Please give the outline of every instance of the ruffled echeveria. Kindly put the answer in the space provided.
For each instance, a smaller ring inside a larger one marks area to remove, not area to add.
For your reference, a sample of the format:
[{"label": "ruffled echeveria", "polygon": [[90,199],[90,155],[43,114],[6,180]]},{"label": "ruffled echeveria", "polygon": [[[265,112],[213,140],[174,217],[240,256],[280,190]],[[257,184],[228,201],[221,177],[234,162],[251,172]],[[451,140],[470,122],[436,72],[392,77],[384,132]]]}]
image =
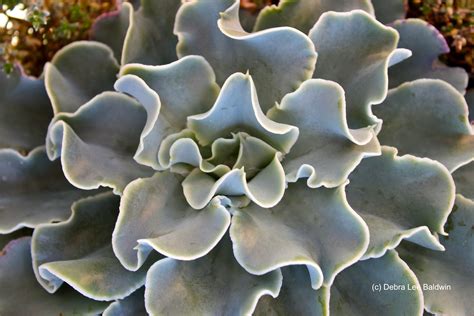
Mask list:
[{"label": "ruffled echeveria", "polygon": [[76,42],[62,49],[45,68],[44,76],[38,79],[24,77],[19,70],[1,78],[0,111],[11,118],[0,117],[0,241],[4,249],[0,257],[0,314],[209,315],[422,315],[425,311],[436,314],[469,315],[474,309],[473,264],[474,186],[474,137],[464,96],[464,72],[437,64],[436,57],[445,48],[433,30],[416,20],[391,22],[401,17],[399,2],[359,0],[283,1],[263,9],[255,19],[247,17],[242,27],[238,0],[157,1],[143,0],[139,3],[121,3],[116,11],[100,17],[93,26],[90,41]]}]

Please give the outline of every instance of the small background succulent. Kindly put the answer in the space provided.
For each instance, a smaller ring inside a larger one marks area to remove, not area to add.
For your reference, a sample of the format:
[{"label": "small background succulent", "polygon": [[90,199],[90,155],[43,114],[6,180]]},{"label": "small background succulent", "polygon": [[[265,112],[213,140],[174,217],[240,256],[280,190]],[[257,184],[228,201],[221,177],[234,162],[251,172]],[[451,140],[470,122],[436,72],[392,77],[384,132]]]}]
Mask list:
[{"label": "small background succulent", "polygon": [[441,55],[440,59],[448,65],[462,67],[469,73],[470,79],[469,87],[474,87],[474,1],[470,0],[409,0],[407,10],[406,18],[421,18],[437,28],[442,33],[451,49],[449,53]]},{"label": "small background succulent", "polygon": [[5,71],[12,72],[14,63],[21,64],[26,74],[40,77],[45,63],[51,60],[57,51],[71,42],[88,39],[90,29],[95,19],[102,14],[116,9],[116,0],[94,0],[90,1],[82,0],[33,0],[29,1],[17,0],[0,1],[0,14],[2,18],[0,30],[0,37],[3,63]]}]

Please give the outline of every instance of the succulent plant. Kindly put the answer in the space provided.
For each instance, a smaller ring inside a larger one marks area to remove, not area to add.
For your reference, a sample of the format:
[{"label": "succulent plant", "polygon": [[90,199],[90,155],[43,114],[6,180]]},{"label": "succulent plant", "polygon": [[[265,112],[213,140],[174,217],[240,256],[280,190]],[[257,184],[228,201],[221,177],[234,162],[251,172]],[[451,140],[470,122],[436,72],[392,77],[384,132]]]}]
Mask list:
[{"label": "succulent plant", "polygon": [[7,244],[0,257],[0,313],[7,315],[95,314],[114,315],[294,315],[422,315],[424,310],[433,314],[468,315],[474,310],[474,229],[474,198],[473,185],[474,135],[465,98],[466,72],[439,64],[437,57],[447,46],[435,29],[417,20],[393,20],[400,17],[398,1],[339,0],[335,1],[290,0],[262,9],[255,21],[246,20],[244,30],[239,19],[239,0],[158,1],[143,0],[134,8],[125,1],[115,13],[102,16],[93,27],[92,40],[72,43],[61,50],[45,68],[41,78],[28,78],[17,68],[10,74],[0,74],[0,244]]}]

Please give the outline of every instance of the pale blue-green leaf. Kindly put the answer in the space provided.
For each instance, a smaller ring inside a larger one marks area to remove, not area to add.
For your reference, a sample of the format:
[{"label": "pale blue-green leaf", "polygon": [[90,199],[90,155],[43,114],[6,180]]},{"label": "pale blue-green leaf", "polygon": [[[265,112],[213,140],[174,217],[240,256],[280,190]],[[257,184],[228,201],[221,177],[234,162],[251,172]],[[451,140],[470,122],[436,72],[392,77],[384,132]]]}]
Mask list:
[{"label": "pale blue-green leaf", "polygon": [[412,57],[401,63],[389,69],[389,84],[390,88],[396,87],[403,83],[423,78],[441,79],[451,84],[460,92],[464,94],[468,81],[468,77],[466,71],[461,68],[455,67],[447,67],[438,60],[438,56],[449,52],[449,48],[442,34],[431,25],[424,21],[419,19],[405,19],[394,22],[391,26],[397,30],[400,35],[400,39],[398,45],[399,48],[406,48],[412,51]]},{"label": "pale blue-green leaf", "polygon": [[390,56],[389,62],[388,63],[388,67],[390,67],[399,63],[403,61],[412,56],[412,52],[408,49],[402,48],[398,48],[394,50]]},{"label": "pale blue-green leaf", "polygon": [[53,295],[44,290],[35,278],[31,264],[30,244],[31,238],[25,237],[10,242],[3,250],[0,254],[0,314],[5,315],[73,315],[77,314],[84,315],[96,315],[101,313],[106,308],[107,303],[91,300],[81,295],[69,287],[65,286]]},{"label": "pale blue-green leaf", "polygon": [[169,166],[173,166],[179,164],[185,164],[194,167],[198,167],[202,171],[208,173],[212,172],[217,173],[221,175],[224,174],[231,169],[227,166],[216,166],[204,160],[200,151],[199,147],[196,142],[193,138],[180,138],[175,141],[170,148],[169,153]]},{"label": "pale blue-green leaf", "polygon": [[358,9],[363,10],[372,15],[374,11],[370,0],[281,0],[277,5],[267,6],[259,13],[254,30],[260,30],[283,26],[288,26],[293,27],[307,34],[323,13],[329,11],[344,12]]},{"label": "pale blue-green leaf", "polygon": [[[172,134],[165,138],[161,144],[158,154],[158,158],[161,167],[174,169],[179,168],[180,174],[187,175],[196,167],[206,173],[212,173],[219,178],[231,170],[229,166],[219,163],[215,163],[209,158],[204,160],[202,150],[198,145],[193,133],[187,129],[185,129],[177,133]],[[212,148],[216,148],[215,144],[220,144],[227,141],[227,139],[219,138],[213,144]],[[231,154],[234,152],[226,152],[223,154]],[[237,149],[240,144],[237,143]]]},{"label": "pale blue-green leaf", "polygon": [[23,227],[35,228],[39,224],[65,220],[71,215],[71,204],[82,197],[90,195],[90,191],[79,190],[70,184],[65,178],[59,161],[52,162],[48,159],[44,147],[39,147],[31,152],[25,158],[15,151],[8,149],[0,150],[0,233],[4,234],[12,232]]},{"label": "pale blue-green leaf", "polygon": [[123,299],[115,301],[106,308],[103,313],[103,316],[144,316],[148,315],[145,308],[144,301],[144,292],[145,288],[143,287]]},{"label": "pale blue-green leaf", "polygon": [[452,174],[454,180],[456,185],[456,192],[463,195],[465,197],[474,200],[474,164],[472,162],[468,164],[461,167],[454,172]]},{"label": "pale blue-green leaf", "polygon": [[125,37],[129,26],[129,22],[133,14],[133,6],[128,2],[117,2],[117,10],[99,16],[94,22],[91,28],[90,35],[91,40],[97,41],[108,45],[112,50],[117,61],[121,60],[122,53]]},{"label": "pale blue-green leaf", "polygon": [[[119,91],[128,93],[139,100],[149,95],[148,102],[142,102],[147,112],[147,122],[142,134],[139,148],[134,158],[140,163],[158,169],[168,167],[161,164],[157,160],[159,146],[165,137],[172,133],[180,132],[186,125],[186,118],[191,115],[201,113],[209,110],[214,102],[219,91],[212,68],[201,56],[188,56],[168,65],[160,66],[148,66],[137,64],[132,64],[124,66],[121,71],[122,78],[115,84],[115,88]],[[144,81],[140,84],[137,79],[130,79],[131,74],[139,77]],[[153,96],[155,91],[159,96]],[[149,86],[148,90],[144,84]]]},{"label": "pale blue-green leaf", "polygon": [[377,20],[384,24],[387,24],[394,21],[398,19],[403,19],[405,16],[405,0],[371,0],[375,13]]},{"label": "pale blue-green leaf", "polygon": [[167,258],[155,263],[148,272],[145,288],[145,305],[148,312],[152,315],[247,315],[252,313],[260,297],[267,294],[277,297],[282,283],[281,271],[277,270],[261,276],[256,276],[248,273],[236,262],[232,252],[231,243],[225,237],[214,250],[205,257],[192,261],[179,261]]},{"label": "pale blue-green leaf", "polygon": [[208,112],[201,114],[188,117],[188,128],[194,132],[197,139],[202,146],[210,145],[215,140],[221,137],[230,137],[232,132],[246,132],[252,136],[260,138],[276,149],[285,153],[289,152],[298,137],[298,128],[293,126],[274,122],[267,118],[263,113],[258,100],[256,89],[251,76],[240,73],[236,73],[227,79],[214,105]]},{"label": "pale blue-green leaf", "polygon": [[275,206],[282,199],[285,189],[285,174],[280,162],[280,156],[278,152],[269,164],[261,169],[253,178],[247,180],[246,175],[245,168],[234,169],[217,179],[211,175],[204,172],[197,168],[192,171],[185,179],[182,184],[185,197],[190,206],[196,209],[200,209],[206,206],[213,197],[217,195],[232,196],[246,196],[253,202],[262,207],[266,208]]},{"label": "pale blue-green leaf", "polygon": [[237,133],[232,133],[232,138],[219,138],[212,143],[211,150],[211,156],[207,160],[211,163],[216,165],[223,164],[229,166],[235,166],[241,147],[241,141],[251,136],[242,132]]},{"label": "pale blue-green leaf", "polygon": [[105,186],[113,188],[116,193],[122,192],[125,186],[136,178],[149,176],[154,173],[152,169],[138,164],[132,159],[139,143],[140,133],[145,125],[146,115],[145,111],[139,103],[131,97],[114,92],[104,92],[90,101],[73,114],[65,113],[56,116],[49,128],[47,142],[48,156],[53,160],[60,156],[65,176],[73,185],[86,190]]},{"label": "pale blue-green leaf", "polygon": [[44,141],[48,125],[53,116],[53,112],[44,86],[44,82],[43,78],[36,79],[28,77],[24,75],[21,68],[16,66],[10,74],[0,71],[0,148],[12,148],[19,151],[24,152],[31,150],[37,146],[44,145]]},{"label": "pale blue-green leaf", "polygon": [[129,28],[126,34],[122,53],[121,64],[124,65],[130,63],[139,63],[151,65],[167,64],[177,59],[176,52],[177,37],[173,33],[176,13],[182,2],[178,0],[141,0],[141,5],[139,9],[130,16]]},{"label": "pale blue-green leaf", "polygon": [[[203,157],[200,152],[194,132],[188,129],[184,129],[180,131],[169,135],[163,139],[159,147],[158,154],[158,161],[161,168],[167,169],[171,167],[173,163],[171,156],[171,148],[176,145],[180,151],[187,150],[187,156],[186,160],[199,160]],[[177,159],[175,162],[178,163]]]},{"label": "pale blue-green leaf", "polygon": [[308,34],[313,42],[318,53],[318,65],[312,77],[331,80],[340,84],[345,91],[347,108],[347,117],[349,128],[359,128],[382,123],[372,114],[371,105],[379,103],[385,99],[388,86],[388,78],[387,74],[389,62],[396,48],[398,35],[394,29],[384,26],[364,11],[357,10],[347,13],[340,13],[330,12],[324,13]]},{"label": "pale blue-green leaf", "polygon": [[232,74],[236,72],[249,72],[254,78],[263,109],[266,110],[271,107],[286,94],[295,90],[300,83],[310,78],[314,70],[316,59],[316,54],[310,40],[302,33],[293,28],[285,27],[272,29],[254,33],[247,33],[241,27],[238,16],[239,6],[239,0],[200,0],[184,3],[178,12],[175,27],[175,33],[179,38],[177,49],[179,57],[196,54],[204,57],[211,65],[215,71],[218,84],[222,84]]},{"label": "pale blue-green leaf", "polygon": [[214,72],[208,62],[202,56],[186,56],[179,60],[166,65],[156,66],[150,66],[138,64],[130,64],[123,66],[119,75],[135,75],[139,77],[153,90],[159,95],[162,103],[160,112],[172,124],[176,124],[178,129],[182,129],[185,125],[187,116],[194,114],[198,114],[209,110],[216,99],[219,92],[219,86],[216,84]]},{"label": "pale blue-green leaf", "polygon": [[[238,169],[243,168],[247,179],[252,179],[270,163],[278,153],[277,150],[260,139],[241,132],[235,135],[239,140],[239,150],[235,162],[232,167],[232,169]],[[215,151],[214,150],[212,159],[220,160],[219,152]]]},{"label": "pale blue-green leaf", "polygon": [[[212,173],[214,176],[221,177],[232,169],[242,169],[245,171],[246,179],[249,180],[255,176],[261,171],[270,163],[271,163],[277,152],[274,148],[258,138],[253,137],[244,132],[232,133],[232,138],[219,138],[212,143],[210,157],[205,159],[192,135],[187,134],[186,129],[182,132],[165,139],[164,144],[166,149],[171,138],[176,139],[169,149],[169,154],[166,158],[167,166],[173,166],[179,164],[187,164],[190,171],[196,167],[205,173]],[[190,137],[178,138],[186,135]]]},{"label": "pale blue-green leaf", "polygon": [[115,253],[125,267],[130,270],[137,270],[153,249],[166,256],[181,260],[193,260],[207,254],[219,241],[227,230],[230,223],[230,215],[217,196],[203,210],[195,210],[188,205],[183,195],[181,185],[182,177],[167,171],[162,173],[157,173],[151,178],[135,180],[126,187],[121,203],[119,217],[113,235],[112,241]]},{"label": "pale blue-green leaf", "polygon": [[354,263],[362,256],[367,247],[369,239],[367,226],[347,203],[343,186],[333,189],[327,189],[323,188],[315,189],[308,188],[304,181],[300,181],[286,188],[284,199],[272,209],[264,209],[253,204],[234,212],[230,233],[234,246],[234,253],[237,260],[248,272],[255,274],[263,274],[283,266],[306,264],[312,273],[312,286],[316,289],[324,285],[331,285],[335,277],[340,271]]},{"label": "pale blue-green leaf", "polygon": [[470,316],[474,308],[474,285],[472,281],[474,277],[474,202],[457,194],[455,205],[446,225],[446,229],[450,236],[441,236],[441,242],[447,250],[443,252],[430,250],[411,243],[404,243],[398,248],[400,255],[412,268],[422,285],[426,310],[436,315],[449,315]]},{"label": "pale blue-green leaf", "polygon": [[65,222],[53,224],[43,224],[35,229],[32,240],[32,251],[33,267],[39,283],[50,293],[56,292],[65,282],[82,294],[92,299],[101,301],[119,299],[126,297],[144,284],[147,268],[151,266],[151,261],[138,272],[131,272],[125,269],[113,253],[111,242],[112,234],[119,211],[119,204],[120,198],[109,192],[78,201],[72,208],[72,216]]},{"label": "pale blue-green leaf", "polygon": [[378,137],[381,144],[396,147],[402,155],[411,154],[420,157],[427,157],[439,161],[445,165],[450,172],[468,163],[474,159],[474,138],[472,128],[468,120],[468,111],[466,103],[462,95],[446,82],[440,80],[426,79],[420,79],[402,85],[397,88],[390,90],[384,102],[374,108],[374,113],[383,120],[383,127]]},{"label": "pale blue-green leaf", "polygon": [[80,107],[101,92],[112,90],[119,68],[112,51],[109,47],[102,43],[90,41],[78,41],[70,44],[61,49],[45,67],[45,86],[53,107],[54,113],[65,112],[74,112]]},{"label": "pale blue-green leaf", "polygon": [[283,164],[286,174],[287,181],[294,182],[301,177],[308,177],[308,185],[313,188],[321,186],[334,187],[342,184],[350,173],[364,157],[380,155],[380,146],[372,128],[367,128],[352,130],[348,128],[346,118],[346,106],[343,89],[337,83],[319,79],[306,80],[297,91],[284,97],[281,104],[277,105],[268,112],[267,116],[272,120],[298,127],[300,132],[296,143],[284,160]]},{"label": "pale blue-green leaf", "polygon": [[[401,259],[395,251],[390,250],[382,257],[361,261],[344,270],[337,276],[333,285],[330,289],[322,289],[323,293],[317,294],[324,299],[319,303],[326,309],[328,304],[331,315],[352,315],[356,316],[379,315],[397,316],[402,315],[423,315],[423,297],[418,280],[407,264]],[[377,285],[381,287],[379,292]],[[330,291],[330,295],[324,292]]]},{"label": "pale blue-green leaf", "polygon": [[383,147],[381,156],[364,159],[361,163],[349,177],[350,183],[347,188],[347,198],[349,203],[368,225],[370,233],[370,244],[363,258],[380,257],[389,249],[394,249],[404,238],[435,250],[444,250],[443,246],[439,243],[438,234],[446,234],[443,227],[454,203],[455,193],[455,185],[449,172],[444,166],[437,162],[426,158],[422,159],[409,155],[398,157],[396,149],[391,147]]},{"label": "pale blue-green leaf", "polygon": [[274,298],[268,295],[263,296],[258,302],[257,306],[253,315],[258,316],[270,316],[293,315],[306,315],[310,316],[329,315],[329,310],[324,314],[322,309],[322,305],[318,303],[318,299],[317,295],[323,292],[324,287],[317,291],[312,288],[308,271],[304,265],[295,265],[282,268],[283,283],[278,297]]}]

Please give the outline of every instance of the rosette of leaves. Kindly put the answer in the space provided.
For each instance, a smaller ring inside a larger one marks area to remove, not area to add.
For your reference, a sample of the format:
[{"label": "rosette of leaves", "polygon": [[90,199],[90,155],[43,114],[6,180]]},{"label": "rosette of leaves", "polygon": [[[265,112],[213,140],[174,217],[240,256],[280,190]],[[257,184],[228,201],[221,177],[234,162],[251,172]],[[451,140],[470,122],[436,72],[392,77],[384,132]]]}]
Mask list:
[{"label": "rosette of leaves", "polygon": [[[18,238],[20,228],[35,228],[32,236],[11,241],[0,258],[1,313],[28,313],[32,308],[43,313],[126,315],[235,315],[246,314],[423,315],[423,310],[437,314],[468,315],[473,309],[473,234],[474,208],[469,175],[474,154],[474,134],[468,120],[468,108],[462,94],[467,74],[435,63],[442,41],[432,29],[416,20],[384,25],[373,16],[383,15],[368,1],[283,1],[260,12],[251,32],[244,31],[239,20],[239,2],[234,0],[144,1],[136,8],[124,2],[118,11],[99,19],[94,26],[93,41],[78,42],[65,47],[45,68],[44,76],[36,80],[16,75],[2,78],[11,88],[2,90],[2,110],[11,115],[1,135],[5,145],[0,153],[2,228],[3,240]],[[37,109],[50,121],[46,131],[44,121],[16,112],[29,107]],[[425,289],[424,284],[451,286],[448,292]],[[405,27],[417,29],[419,37],[412,37]],[[34,136],[46,133],[46,145]],[[387,286],[405,286],[405,290],[387,290]],[[396,13],[382,12],[387,20]],[[29,152],[25,157],[14,149]],[[32,295],[21,295],[26,288]]]}]

